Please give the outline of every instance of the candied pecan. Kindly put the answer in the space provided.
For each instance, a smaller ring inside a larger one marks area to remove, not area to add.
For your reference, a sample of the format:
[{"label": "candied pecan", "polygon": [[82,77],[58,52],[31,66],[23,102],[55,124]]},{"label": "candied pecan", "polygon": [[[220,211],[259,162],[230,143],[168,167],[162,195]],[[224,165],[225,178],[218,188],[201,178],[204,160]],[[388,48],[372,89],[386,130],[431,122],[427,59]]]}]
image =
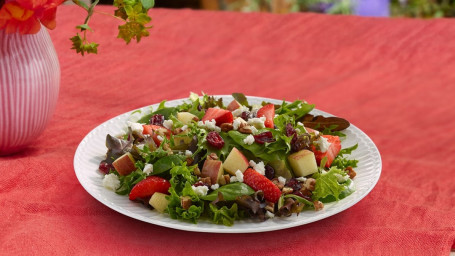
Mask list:
[{"label": "candied pecan", "polygon": [[239,127],[238,131],[241,133],[246,134],[252,134],[253,132],[253,131],[250,126],[245,126],[243,127]]},{"label": "candied pecan", "polygon": [[348,166],[345,170],[345,171],[349,176],[352,180],[356,175],[356,173],[351,166]]},{"label": "candied pecan", "polygon": [[289,187],[283,187],[282,192],[282,194],[291,194],[293,191],[293,189]]},{"label": "candied pecan", "polygon": [[223,123],[220,125],[221,131],[226,132],[231,131],[229,130],[233,130],[233,125],[230,123]]},{"label": "candied pecan", "polygon": [[189,196],[184,196],[180,197],[180,199],[181,205],[183,209],[188,210],[192,204],[191,197]]},{"label": "candied pecan", "polygon": [[225,176],[224,174],[220,180],[221,182],[223,179],[224,177],[224,180],[225,184],[229,184],[230,182],[230,177],[227,173]]},{"label": "candied pecan", "polygon": [[305,187],[303,187],[300,189],[300,193],[305,196],[310,196],[312,195],[312,191],[311,191]]},{"label": "candied pecan", "polygon": [[324,208],[324,204],[322,202],[315,200],[314,202],[313,200],[315,210],[318,211],[323,209]]},{"label": "candied pecan", "polygon": [[199,120],[199,118],[195,116],[195,117],[192,118],[193,121],[198,122]]},{"label": "candied pecan", "polygon": [[266,207],[265,205],[265,210],[270,211],[268,212],[274,213],[275,211],[275,203],[269,202],[268,201]]},{"label": "candied pecan", "polygon": [[311,191],[314,191],[315,187],[316,180],[313,178],[309,178],[305,181],[304,186],[305,188]]},{"label": "candied pecan", "polygon": [[187,166],[193,165],[192,164],[194,160],[193,158],[189,157],[186,158]]},{"label": "candied pecan", "polygon": [[214,160],[218,160],[218,155],[217,157],[216,153],[213,152],[211,153],[207,156],[207,159]]},{"label": "candied pecan", "polygon": [[212,185],[211,182],[211,178],[209,177],[203,177],[205,178],[200,178],[199,181],[203,182],[205,184],[209,187]]},{"label": "candied pecan", "polygon": [[278,178],[274,178],[271,180],[272,182],[273,183],[281,190],[282,188],[283,190],[284,184],[279,182]]}]

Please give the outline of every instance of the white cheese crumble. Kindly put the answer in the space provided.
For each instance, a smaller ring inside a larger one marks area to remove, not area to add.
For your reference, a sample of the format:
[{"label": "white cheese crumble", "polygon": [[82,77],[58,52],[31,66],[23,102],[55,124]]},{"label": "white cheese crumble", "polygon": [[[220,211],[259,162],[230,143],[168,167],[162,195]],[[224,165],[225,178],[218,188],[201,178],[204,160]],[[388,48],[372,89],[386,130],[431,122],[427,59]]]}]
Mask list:
[{"label": "white cheese crumble", "polygon": [[249,108],[242,105],[240,107],[233,111],[232,112],[233,116],[237,117],[241,116],[242,113],[246,111],[249,111]]},{"label": "white cheese crumble", "polygon": [[265,166],[263,162],[262,161],[257,163],[256,163],[252,160],[250,160],[249,163],[250,166],[255,170],[262,175],[265,175]]},{"label": "white cheese crumble", "polygon": [[181,127],[181,130],[184,131],[188,129],[188,125],[185,125]]},{"label": "white cheese crumble", "polygon": [[319,150],[323,153],[327,151],[331,144],[331,143],[328,142],[327,138],[321,136],[316,142],[318,147],[319,147]]},{"label": "white cheese crumble", "polygon": [[243,141],[244,143],[248,145],[252,145],[253,144],[255,140],[253,136],[254,135],[248,135]]},{"label": "white cheese crumble", "polygon": [[248,119],[248,124],[254,126],[259,129],[264,128],[265,128],[264,121],[265,123],[266,119],[265,117],[261,117],[257,118],[252,118]]},{"label": "white cheese crumble", "polygon": [[252,133],[256,135],[258,132],[258,131],[255,126],[250,126],[250,128],[252,131]]},{"label": "white cheese crumble", "polygon": [[190,150],[186,150],[185,152],[185,156],[190,157],[192,156],[192,152]]},{"label": "white cheese crumble", "polygon": [[256,115],[256,114],[261,107],[262,109],[262,106],[260,105],[253,105],[251,111],[251,113],[253,116]]},{"label": "white cheese crumble", "polygon": [[168,129],[171,130],[172,130],[173,126],[173,121],[171,120],[166,120],[163,122],[163,126]]},{"label": "white cheese crumble", "polygon": [[246,121],[239,117],[237,118],[233,121],[233,130],[238,130],[239,127],[241,123],[245,122]]},{"label": "white cheese crumble", "polygon": [[213,186],[212,184],[210,188],[213,190],[217,190],[219,188],[219,184],[214,184]]},{"label": "white cheese crumble", "polygon": [[298,181],[303,182],[304,182],[308,179],[304,177],[299,177],[295,179]]},{"label": "white cheese crumble", "polygon": [[157,135],[157,139],[160,141],[163,141],[164,139],[161,135]]},{"label": "white cheese crumble", "polygon": [[143,173],[145,173],[146,175],[150,175],[153,171],[153,165],[148,163],[144,166]]},{"label": "white cheese crumble", "polygon": [[298,123],[297,121],[297,125],[300,126],[304,127],[303,123],[299,121]]},{"label": "white cheese crumble", "polygon": [[115,191],[120,187],[120,182],[117,175],[116,175],[112,173],[104,176],[103,181],[103,186],[108,189]]},{"label": "white cheese crumble", "polygon": [[286,178],[282,177],[283,176],[279,176],[278,179],[279,183],[285,185],[286,181]]},{"label": "white cheese crumble", "polygon": [[348,180],[349,176],[345,175],[335,174],[336,177],[338,182],[341,183],[342,183]]},{"label": "white cheese crumble", "polygon": [[143,132],[143,128],[142,124],[134,122],[127,121],[128,128],[129,127],[130,127],[133,133],[140,134],[144,133]]},{"label": "white cheese crumble", "polygon": [[199,196],[203,196],[207,195],[207,193],[209,189],[208,187],[204,185],[205,186],[196,186],[198,187],[192,186],[193,191]]},{"label": "white cheese crumble", "polygon": [[266,214],[265,214],[267,218],[273,218],[276,216],[274,214],[268,211],[266,211]]},{"label": "white cheese crumble", "polygon": [[208,130],[220,132],[221,130],[221,128],[217,126],[216,127],[216,123],[215,119],[211,119],[213,120],[200,121],[198,123],[198,127],[207,129]]},{"label": "white cheese crumble", "polygon": [[231,176],[230,179],[230,181],[231,183],[236,182],[243,182],[243,173],[239,170],[238,169],[235,173],[235,176]]}]

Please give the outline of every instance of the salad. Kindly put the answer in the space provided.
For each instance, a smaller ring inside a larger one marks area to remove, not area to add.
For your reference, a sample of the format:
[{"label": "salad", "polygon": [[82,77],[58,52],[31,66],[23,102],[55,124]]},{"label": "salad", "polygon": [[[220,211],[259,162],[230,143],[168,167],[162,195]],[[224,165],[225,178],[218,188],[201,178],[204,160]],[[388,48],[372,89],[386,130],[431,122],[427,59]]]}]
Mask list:
[{"label": "salad", "polygon": [[172,218],[195,223],[202,218],[209,219],[214,223],[230,226],[237,220],[249,218],[264,221],[270,218],[290,216],[305,211],[322,210],[325,203],[341,200],[353,193],[355,189],[353,181],[358,161],[347,157],[358,145],[342,148],[343,130],[349,127],[349,121],[336,117],[313,116],[309,113],[315,106],[299,99],[291,103],[284,101],[278,106],[265,101],[258,105],[250,105],[246,96],[240,93],[231,94],[234,99],[226,107],[221,99],[205,94],[201,96],[191,92],[189,99],[182,104],[174,107],[166,106],[166,101],[161,102],[157,108],[146,111],[134,111],[126,124],[127,128],[124,134],[116,136],[108,134],[106,138],[107,156],[99,165],[99,171],[104,174],[103,186],[121,195],[128,195],[130,200],[139,202]]}]

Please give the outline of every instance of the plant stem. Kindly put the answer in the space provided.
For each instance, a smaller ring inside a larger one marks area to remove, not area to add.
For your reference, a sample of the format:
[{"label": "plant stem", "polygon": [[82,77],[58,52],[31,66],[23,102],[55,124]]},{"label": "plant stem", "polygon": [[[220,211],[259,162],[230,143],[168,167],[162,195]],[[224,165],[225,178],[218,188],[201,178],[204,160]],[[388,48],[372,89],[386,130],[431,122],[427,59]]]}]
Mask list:
[{"label": "plant stem", "polygon": [[94,11],[94,13],[96,13],[112,17],[118,19],[122,21],[126,21],[120,17],[107,13],[98,11]]}]

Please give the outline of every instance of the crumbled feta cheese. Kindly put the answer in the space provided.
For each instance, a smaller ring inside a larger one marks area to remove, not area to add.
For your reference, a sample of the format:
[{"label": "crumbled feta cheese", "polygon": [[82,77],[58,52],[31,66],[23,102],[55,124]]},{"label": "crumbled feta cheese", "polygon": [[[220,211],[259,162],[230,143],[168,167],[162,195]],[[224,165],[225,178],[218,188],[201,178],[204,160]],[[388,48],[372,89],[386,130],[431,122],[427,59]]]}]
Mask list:
[{"label": "crumbled feta cheese", "polygon": [[254,115],[257,113],[260,108],[262,108],[262,106],[260,105],[253,105],[251,110],[251,114]]},{"label": "crumbled feta cheese", "polygon": [[242,105],[240,107],[233,111],[232,112],[233,116],[237,117],[241,116],[242,113],[246,111],[249,111],[249,108]]},{"label": "crumbled feta cheese", "polygon": [[172,130],[173,126],[173,121],[171,120],[166,120],[163,122],[163,126],[168,129],[171,130]]},{"label": "crumbled feta cheese", "polygon": [[318,146],[320,151],[323,153],[327,151],[331,144],[331,143],[328,142],[327,138],[321,136],[316,142],[317,146]]},{"label": "crumbled feta cheese", "polygon": [[143,130],[143,128],[142,124],[134,122],[127,121],[128,128],[129,127],[130,127],[133,133],[140,134],[142,134]]},{"label": "crumbled feta cheese", "polygon": [[236,176],[231,176],[230,179],[230,183],[239,182]]},{"label": "crumbled feta cheese", "polygon": [[250,166],[255,170],[262,175],[265,175],[265,166],[263,162],[262,161],[258,163],[256,163],[252,160],[250,160],[249,163]]},{"label": "crumbled feta cheese", "polygon": [[248,145],[252,145],[253,144],[255,140],[253,136],[254,135],[248,135],[243,141],[244,143]]},{"label": "crumbled feta cheese", "polygon": [[103,186],[108,189],[115,191],[120,187],[120,182],[117,175],[116,175],[112,173],[104,176],[103,181]]},{"label": "crumbled feta cheese", "polygon": [[247,122],[240,117],[239,117],[235,119],[234,118],[233,125],[233,130],[238,130],[238,127],[239,129],[240,124],[245,122],[245,123]]},{"label": "crumbled feta cheese", "polygon": [[150,175],[153,171],[153,165],[148,163],[144,166],[143,173],[145,173],[146,175]]},{"label": "crumbled feta cheese", "polygon": [[214,131],[220,132],[221,130],[221,128],[217,126],[216,127],[216,123],[215,119],[211,119],[213,120],[208,120],[204,122],[203,121],[199,121],[198,123],[198,127],[203,128]]},{"label": "crumbled feta cheese", "polygon": [[161,135],[157,135],[157,139],[160,141],[163,141],[164,139]]},{"label": "crumbled feta cheese", "polygon": [[297,122],[297,125],[300,126],[304,126],[302,122],[298,121],[300,122]]},{"label": "crumbled feta cheese", "polygon": [[186,150],[185,152],[185,156],[190,157],[192,156],[192,152],[190,150]]},{"label": "crumbled feta cheese", "polygon": [[266,121],[266,117],[262,116],[264,117],[254,118],[249,118],[248,120],[248,124],[254,126],[259,129],[264,128],[265,128],[264,122]]},{"label": "crumbled feta cheese", "polygon": [[278,179],[279,183],[284,185],[286,182],[286,178],[285,178],[281,176],[279,176]]},{"label": "crumbled feta cheese", "polygon": [[345,175],[335,174],[336,178],[337,176],[337,181],[340,183],[342,183],[348,180],[349,176]]},{"label": "crumbled feta cheese", "polygon": [[243,173],[239,170],[238,169],[235,173],[235,176],[231,176],[230,179],[230,181],[231,183],[236,182],[243,182]]},{"label": "crumbled feta cheese", "polygon": [[267,218],[273,218],[276,216],[274,214],[268,211],[266,211],[266,214],[265,214]]},{"label": "crumbled feta cheese", "polygon": [[184,131],[188,129],[188,125],[185,125],[181,127],[181,130]]},{"label": "crumbled feta cheese", "polygon": [[295,179],[298,181],[303,182],[304,182],[308,179],[304,177],[299,177]]},{"label": "crumbled feta cheese", "polygon": [[205,186],[192,186],[193,191],[199,196],[203,196],[207,195],[207,193],[209,189],[208,187],[204,185]]},{"label": "crumbled feta cheese", "polygon": [[255,126],[250,126],[250,128],[252,132],[252,134],[256,135],[258,132],[258,131]]},{"label": "crumbled feta cheese", "polygon": [[213,190],[217,190],[219,188],[219,184],[214,184],[213,186],[212,184],[210,188]]}]

